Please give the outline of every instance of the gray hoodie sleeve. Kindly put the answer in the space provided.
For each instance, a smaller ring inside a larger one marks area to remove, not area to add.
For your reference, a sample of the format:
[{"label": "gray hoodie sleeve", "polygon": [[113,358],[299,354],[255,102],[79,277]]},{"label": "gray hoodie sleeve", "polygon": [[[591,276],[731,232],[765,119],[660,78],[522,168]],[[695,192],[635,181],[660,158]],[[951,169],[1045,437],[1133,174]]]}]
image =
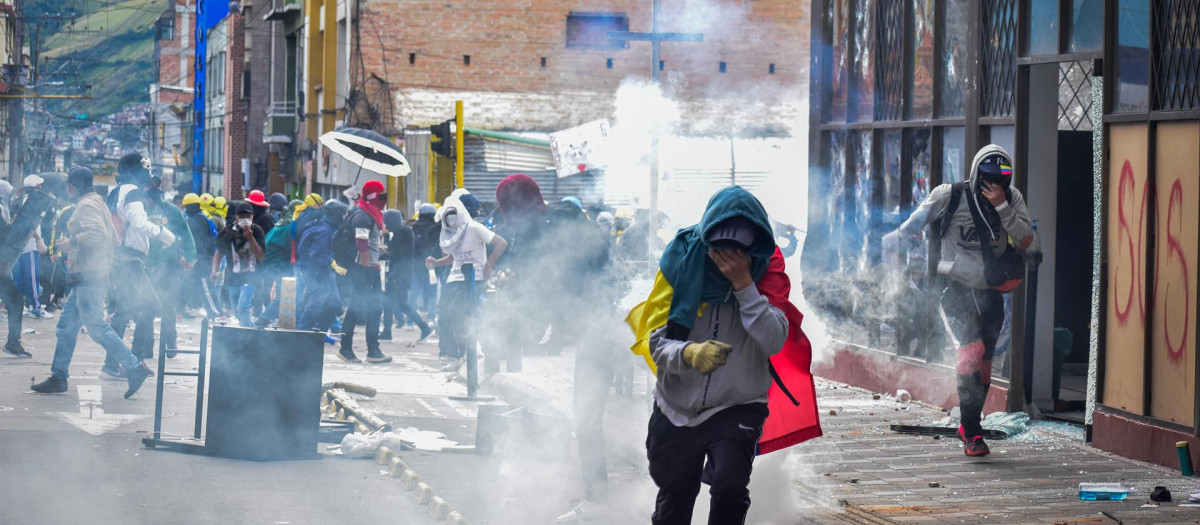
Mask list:
[{"label": "gray hoodie sleeve", "polygon": [[1019,247],[1022,240],[1032,234],[1032,223],[1022,194],[1014,188],[1011,191],[1011,202],[1007,202],[995,208],[1000,217],[1005,231],[1012,240],[1013,244]]},{"label": "gray hoodie sleeve", "polygon": [[681,374],[692,370],[691,366],[686,363],[683,358],[684,348],[691,342],[668,339],[666,335],[667,328],[665,326],[652,332],[649,339],[649,348],[659,374]]},{"label": "gray hoodie sleeve", "polygon": [[781,310],[770,304],[768,300],[759,292],[756,286],[749,286],[741,291],[733,293],[739,305],[740,319],[751,340],[757,345],[759,350],[767,356],[773,356],[781,350],[787,338],[789,329],[787,318]]},{"label": "gray hoodie sleeve", "polygon": [[936,220],[945,212],[950,200],[952,188],[952,184],[943,184],[934,188],[928,196],[899,228],[903,238],[910,240],[916,239],[924,228]]}]

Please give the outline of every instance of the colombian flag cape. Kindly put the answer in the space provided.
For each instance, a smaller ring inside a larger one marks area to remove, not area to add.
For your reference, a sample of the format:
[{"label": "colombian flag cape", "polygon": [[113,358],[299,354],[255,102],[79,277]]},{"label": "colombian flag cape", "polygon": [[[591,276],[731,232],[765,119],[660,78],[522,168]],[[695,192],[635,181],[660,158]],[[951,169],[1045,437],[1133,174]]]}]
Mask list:
[{"label": "colombian flag cape", "polygon": [[[782,350],[769,360],[777,375],[771,386],[768,395],[769,412],[758,447],[760,455],[789,447],[822,435],[817,409],[814,383],[810,368],[812,353],[811,344],[801,328],[803,315],[789,300],[791,287],[782,254],[777,249],[769,261],[766,273],[757,282],[758,291],[774,306],[783,311],[789,322],[788,338]],[[630,348],[634,353],[643,357],[652,371],[657,371],[649,350],[649,334],[667,324],[674,293],[673,287],[660,271],[657,275],[649,299],[629,312],[626,321],[633,331],[637,342]]]}]

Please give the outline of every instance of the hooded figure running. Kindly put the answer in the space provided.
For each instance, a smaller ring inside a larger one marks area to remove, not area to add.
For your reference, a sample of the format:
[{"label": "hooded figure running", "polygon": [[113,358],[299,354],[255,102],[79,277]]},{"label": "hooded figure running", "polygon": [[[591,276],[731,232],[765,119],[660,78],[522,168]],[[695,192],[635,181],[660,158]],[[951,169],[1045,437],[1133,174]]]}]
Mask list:
[{"label": "hooded figure running", "polygon": [[655,402],[646,441],[650,475],[659,489],[652,524],[689,524],[702,480],[711,486],[709,524],[743,524],[750,505],[748,486],[754,458],[768,412],[768,393],[772,386],[771,358],[782,350],[789,337],[788,315],[768,299],[756,284],[765,277],[776,248],[768,217],[760,202],[746,190],[736,186],[720,191],[710,201],[699,224],[680,230],[660,258],[660,274],[654,290],[666,289],[671,298],[665,324],[649,333],[649,351],[657,372]]},{"label": "hooded figure running", "polygon": [[[1006,254],[1027,249],[1033,241],[1031,221],[1022,195],[1012,184],[1012,159],[1006,150],[994,144],[983,147],[974,158],[968,183],[943,184],[935,188],[899,229],[902,239],[914,243],[927,225],[939,221],[940,227],[931,232],[930,238],[940,238],[941,261],[937,265],[938,274],[946,278],[938,313],[957,351],[958,390],[961,418],[958,434],[964,444],[966,456],[985,456],[991,452],[982,437],[981,415],[990,385],[993,352],[1005,318],[1003,294],[1016,286],[1013,281],[997,275]],[[986,255],[982,249],[981,234],[986,236],[991,252]]]}]

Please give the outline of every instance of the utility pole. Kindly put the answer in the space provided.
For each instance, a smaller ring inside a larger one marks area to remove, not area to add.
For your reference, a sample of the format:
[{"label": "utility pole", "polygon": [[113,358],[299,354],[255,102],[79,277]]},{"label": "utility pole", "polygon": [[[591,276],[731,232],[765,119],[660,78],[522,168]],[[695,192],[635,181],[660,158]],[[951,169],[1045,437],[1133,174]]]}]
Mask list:
[{"label": "utility pole", "polygon": [[[651,43],[651,74],[652,84],[656,87],[660,86],[661,43],[665,41],[690,42],[703,42],[703,33],[664,33],[659,31],[660,0],[652,0],[652,29],[650,33],[624,32],[609,32],[609,40],[625,42],[634,41],[647,41]],[[651,255],[657,236],[658,227],[659,159],[659,124],[656,118],[651,133],[650,194],[648,229],[648,257],[652,275],[657,269],[657,263]]]}]

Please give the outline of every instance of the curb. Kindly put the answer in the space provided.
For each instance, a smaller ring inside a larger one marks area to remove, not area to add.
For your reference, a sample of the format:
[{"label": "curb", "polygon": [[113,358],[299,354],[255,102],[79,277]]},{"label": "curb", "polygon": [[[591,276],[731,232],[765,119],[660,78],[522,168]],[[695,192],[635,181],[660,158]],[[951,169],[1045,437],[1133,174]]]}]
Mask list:
[{"label": "curb", "polygon": [[[376,464],[387,467],[387,476],[394,478],[398,478],[404,490],[413,492],[417,504],[425,506],[430,517],[437,521],[447,521],[455,525],[467,525],[467,520],[444,499],[397,455],[387,447],[381,447],[376,451],[374,459]],[[347,407],[339,397],[331,395],[321,395],[322,413],[335,417],[339,420],[354,422],[357,433],[367,434],[382,429],[389,428],[387,424],[369,412],[357,406]],[[367,423],[360,421],[359,416]],[[372,425],[371,421],[379,424]]]}]

